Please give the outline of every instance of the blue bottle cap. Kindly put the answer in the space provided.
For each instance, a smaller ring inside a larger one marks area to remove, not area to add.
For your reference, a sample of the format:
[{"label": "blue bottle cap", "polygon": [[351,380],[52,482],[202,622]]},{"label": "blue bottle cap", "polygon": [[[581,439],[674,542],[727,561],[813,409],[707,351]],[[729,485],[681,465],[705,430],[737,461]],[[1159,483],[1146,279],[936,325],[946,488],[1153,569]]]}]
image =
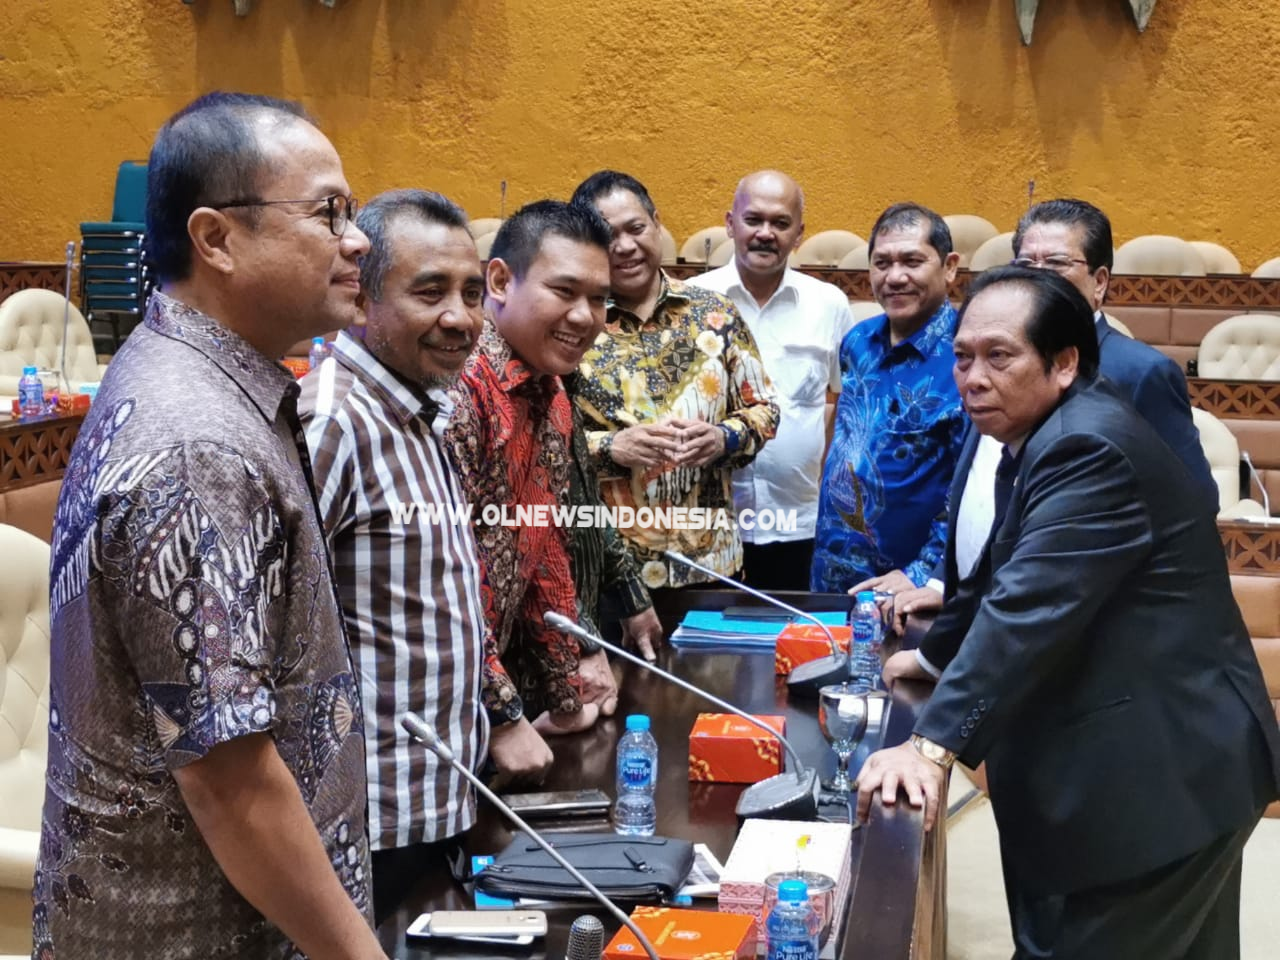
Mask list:
[{"label": "blue bottle cap", "polygon": [[808,891],[806,882],[801,879],[789,879],[781,882],[778,888],[778,901],[792,903],[804,902],[808,900]]},{"label": "blue bottle cap", "polygon": [[646,715],[628,715],[626,719],[626,729],[629,732],[646,731],[650,730],[650,718]]},{"label": "blue bottle cap", "polygon": [[23,366],[23,376],[33,376],[37,375],[38,371],[37,366]]},{"label": "blue bottle cap", "polygon": [[312,345],[321,345],[325,342],[324,337],[320,336],[312,337]]},{"label": "blue bottle cap", "polygon": [[875,601],[875,595],[874,591],[869,590],[865,590],[859,592],[856,596],[857,603],[866,603]]}]

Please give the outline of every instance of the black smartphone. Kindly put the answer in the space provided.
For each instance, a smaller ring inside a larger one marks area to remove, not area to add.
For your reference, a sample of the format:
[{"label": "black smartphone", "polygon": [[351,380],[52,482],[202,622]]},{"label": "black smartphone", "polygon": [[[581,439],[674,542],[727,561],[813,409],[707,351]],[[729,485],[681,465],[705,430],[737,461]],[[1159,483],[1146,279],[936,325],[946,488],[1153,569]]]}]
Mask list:
[{"label": "black smartphone", "polygon": [[518,814],[525,817],[601,816],[607,814],[612,801],[604,791],[594,788],[588,789],[510,794],[505,794],[500,797]]},{"label": "black smartphone", "polygon": [[777,608],[762,606],[751,606],[740,605],[726,607],[721,613],[725,620],[749,620],[786,623],[791,622],[795,619],[793,614]]}]

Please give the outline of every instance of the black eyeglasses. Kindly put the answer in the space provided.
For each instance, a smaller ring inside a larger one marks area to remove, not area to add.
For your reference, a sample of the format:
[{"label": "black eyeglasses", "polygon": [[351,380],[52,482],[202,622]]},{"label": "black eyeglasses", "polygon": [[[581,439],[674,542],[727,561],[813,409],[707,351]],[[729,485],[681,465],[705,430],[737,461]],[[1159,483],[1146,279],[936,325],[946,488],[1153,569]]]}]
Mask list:
[{"label": "black eyeglasses", "polygon": [[1021,257],[1012,260],[1011,264],[1015,266],[1034,269],[1043,268],[1059,273],[1069,272],[1074,265],[1089,265],[1086,260],[1075,258],[1063,254],[1061,255],[1053,255],[1041,258]]},{"label": "black eyeglasses", "polygon": [[326,204],[330,230],[334,236],[339,237],[343,235],[348,224],[355,218],[358,208],[358,202],[354,197],[336,194],[316,199],[240,200],[217,204],[206,204],[212,209],[221,209],[292,204],[316,204],[322,202]]}]

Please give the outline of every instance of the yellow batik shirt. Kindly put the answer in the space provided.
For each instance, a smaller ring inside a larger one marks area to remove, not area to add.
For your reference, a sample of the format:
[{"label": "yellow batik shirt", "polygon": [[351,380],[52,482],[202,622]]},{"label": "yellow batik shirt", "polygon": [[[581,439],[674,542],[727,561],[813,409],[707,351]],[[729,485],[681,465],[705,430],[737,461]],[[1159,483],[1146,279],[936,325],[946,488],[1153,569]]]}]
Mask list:
[{"label": "yellow batik shirt", "polygon": [[[595,459],[604,504],[618,511],[617,526],[630,547],[648,587],[657,588],[703,582],[710,578],[663,557],[663,550],[675,550],[724,575],[734,574],[742,565],[742,548],[731,493],[731,472],[750,463],[776,431],[780,412],[753,338],[730,299],[664,276],[652,317],[644,321],[614,304],[610,307],[604,331],[583,358],[576,400],[583,415],[589,450]],[[633,425],[658,423],[673,417],[703,420],[726,428],[726,454],[704,467],[624,467],[614,462],[610,451],[615,433]],[[682,517],[677,508],[702,508]],[[625,508],[636,512],[630,523]]]}]

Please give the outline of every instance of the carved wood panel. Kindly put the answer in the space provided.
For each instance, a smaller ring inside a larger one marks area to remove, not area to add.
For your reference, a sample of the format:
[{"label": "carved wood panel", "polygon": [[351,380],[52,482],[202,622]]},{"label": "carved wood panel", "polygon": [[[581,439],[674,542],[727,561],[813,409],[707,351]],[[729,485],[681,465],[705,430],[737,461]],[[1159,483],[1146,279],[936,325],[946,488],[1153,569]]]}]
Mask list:
[{"label": "carved wood panel", "polygon": [[66,267],[64,263],[10,262],[0,262],[0,301],[21,290],[30,288],[49,289],[62,293],[65,289]]},{"label": "carved wood panel", "polygon": [[1188,377],[1188,392],[1192,405],[1222,418],[1265,420],[1280,420],[1280,381],[1222,381]]},{"label": "carved wood panel", "polygon": [[1280,526],[1240,521],[1219,521],[1218,527],[1227,557],[1229,571],[1234,574],[1258,574],[1280,576]]},{"label": "carved wood panel", "polygon": [[83,420],[82,415],[27,422],[14,421],[0,422],[0,491],[21,488],[61,477],[66,468],[73,445]]}]

